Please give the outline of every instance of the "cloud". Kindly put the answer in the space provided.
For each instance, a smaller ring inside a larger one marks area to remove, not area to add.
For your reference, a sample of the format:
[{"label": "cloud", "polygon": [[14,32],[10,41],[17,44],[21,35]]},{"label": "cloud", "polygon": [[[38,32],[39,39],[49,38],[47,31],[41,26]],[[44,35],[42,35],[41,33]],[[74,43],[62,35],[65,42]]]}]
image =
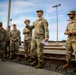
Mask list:
[{"label": "cloud", "polygon": [[34,3],[29,1],[30,0],[24,1],[26,0],[13,0],[12,3],[12,5],[18,5],[16,6],[21,7],[25,5],[27,6],[25,7],[28,7],[32,5],[36,5]]},{"label": "cloud", "polygon": [[[17,24],[18,28],[21,32],[22,41],[23,39],[22,31],[25,26],[23,22],[25,18],[26,19],[30,19],[31,23],[30,22],[31,26],[33,23],[37,18],[36,10],[40,9],[44,10],[44,14],[43,17],[46,18],[49,23],[49,30],[50,40],[56,40],[56,8],[52,8],[52,6],[57,4],[61,4],[61,5],[58,9],[58,20],[59,36],[59,40],[67,39],[65,38],[68,37],[64,35],[64,32],[66,28],[68,22],[66,21],[69,19],[67,15],[67,13],[71,10],[76,10],[76,1],[74,0],[69,0],[71,1],[67,0],[46,0],[48,1],[40,0],[11,0],[11,17],[9,18],[12,18],[12,22],[9,24],[13,24],[13,23]],[[2,21],[4,25],[5,29],[7,25],[7,16],[8,12],[7,14],[8,8],[8,0],[4,0],[6,1],[0,1],[0,21]]]},{"label": "cloud", "polygon": [[[11,9],[12,11],[10,12],[14,13],[15,11],[15,15],[18,14],[25,12],[29,12],[30,11],[30,7],[35,7],[36,4],[32,3],[33,2],[29,2],[22,0],[15,0],[11,2]],[[32,8],[31,10],[33,10]]]}]

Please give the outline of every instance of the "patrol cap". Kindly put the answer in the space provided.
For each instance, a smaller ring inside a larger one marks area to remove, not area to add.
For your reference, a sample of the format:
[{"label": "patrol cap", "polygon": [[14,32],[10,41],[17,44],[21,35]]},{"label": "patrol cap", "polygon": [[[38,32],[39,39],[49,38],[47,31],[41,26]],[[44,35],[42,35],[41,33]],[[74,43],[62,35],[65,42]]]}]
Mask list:
[{"label": "patrol cap", "polygon": [[73,10],[71,11],[66,15],[70,15],[74,14],[75,16],[76,12],[76,11]]},{"label": "patrol cap", "polygon": [[7,28],[10,28],[10,25],[8,25]]},{"label": "patrol cap", "polygon": [[3,24],[1,23],[3,22],[0,22],[0,26],[1,28]]},{"label": "patrol cap", "polygon": [[35,12],[39,13],[37,12],[41,12],[43,15],[44,11],[42,10],[38,10]]},{"label": "patrol cap", "polygon": [[30,20],[26,19],[25,18],[24,23],[29,22],[30,24]]},{"label": "patrol cap", "polygon": [[13,26],[16,26],[16,24],[13,24]]}]

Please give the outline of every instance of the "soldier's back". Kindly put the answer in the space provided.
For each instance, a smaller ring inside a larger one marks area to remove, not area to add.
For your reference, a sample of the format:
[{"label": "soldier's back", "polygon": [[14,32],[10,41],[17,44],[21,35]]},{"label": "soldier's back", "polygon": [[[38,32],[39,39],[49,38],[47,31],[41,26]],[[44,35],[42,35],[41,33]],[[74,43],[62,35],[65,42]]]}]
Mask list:
[{"label": "soldier's back", "polygon": [[0,41],[5,41],[6,34],[6,30],[4,28],[0,30]]}]

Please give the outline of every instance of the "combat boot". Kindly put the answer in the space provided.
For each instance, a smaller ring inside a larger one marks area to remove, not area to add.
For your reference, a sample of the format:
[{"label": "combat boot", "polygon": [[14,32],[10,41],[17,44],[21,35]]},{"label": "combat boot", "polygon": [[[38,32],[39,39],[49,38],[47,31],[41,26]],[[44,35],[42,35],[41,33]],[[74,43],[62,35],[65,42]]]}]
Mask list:
[{"label": "combat boot", "polygon": [[27,58],[27,62],[30,58],[30,57],[29,55]]},{"label": "combat boot", "polygon": [[37,65],[37,60],[36,59],[32,62],[31,63],[32,67],[33,66]]},{"label": "combat boot", "polygon": [[69,67],[69,62],[68,62],[62,67],[65,69]]},{"label": "combat boot", "polygon": [[30,58],[30,59],[26,61],[31,62],[33,61],[33,58]]},{"label": "combat boot", "polygon": [[41,68],[43,66],[43,62],[38,61],[38,63],[35,67],[37,70],[37,68]]},{"label": "combat boot", "polygon": [[4,55],[1,59],[1,61],[5,62],[6,60]]},{"label": "combat boot", "polygon": [[5,62],[7,60],[4,58],[2,58],[1,61]]},{"label": "combat boot", "polygon": [[28,59],[28,57],[26,57],[22,60],[25,61],[29,60]]}]

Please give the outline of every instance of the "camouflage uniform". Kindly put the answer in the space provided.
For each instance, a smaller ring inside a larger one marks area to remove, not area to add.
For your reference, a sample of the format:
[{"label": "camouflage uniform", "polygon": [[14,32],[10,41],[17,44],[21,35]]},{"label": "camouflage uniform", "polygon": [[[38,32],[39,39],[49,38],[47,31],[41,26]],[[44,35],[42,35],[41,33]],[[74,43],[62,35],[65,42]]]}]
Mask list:
[{"label": "camouflage uniform", "polygon": [[6,30],[2,28],[1,30],[0,28],[0,53],[2,58],[6,57],[5,56],[5,47],[6,35]]},{"label": "camouflage uniform", "polygon": [[6,30],[6,53],[5,53],[7,57],[10,55],[10,30]]},{"label": "camouflage uniform", "polygon": [[[10,33],[10,54],[11,56],[16,53],[18,52],[19,48],[20,35],[20,31],[16,29],[17,30],[11,30]],[[13,41],[13,39],[16,39],[16,41]]]},{"label": "camouflage uniform", "polygon": [[32,30],[29,30],[29,29],[25,27],[23,30],[24,38],[24,45],[25,53],[25,57],[30,56],[30,52],[31,44],[32,32]]},{"label": "camouflage uniform", "polygon": [[31,56],[34,57],[38,57],[38,60],[42,62],[43,60],[43,51],[44,45],[41,43],[43,39],[48,38],[49,38],[48,24],[47,19],[46,21],[43,17],[42,19],[38,19],[34,22],[32,26],[26,26],[27,28],[32,29],[34,28],[34,34],[31,44]]},{"label": "camouflage uniform", "polygon": [[69,35],[66,42],[66,61],[69,62],[70,62],[73,51],[74,51],[75,55],[75,62],[76,60],[76,19],[73,20],[69,22],[65,32],[70,30],[73,31],[73,34]]}]

